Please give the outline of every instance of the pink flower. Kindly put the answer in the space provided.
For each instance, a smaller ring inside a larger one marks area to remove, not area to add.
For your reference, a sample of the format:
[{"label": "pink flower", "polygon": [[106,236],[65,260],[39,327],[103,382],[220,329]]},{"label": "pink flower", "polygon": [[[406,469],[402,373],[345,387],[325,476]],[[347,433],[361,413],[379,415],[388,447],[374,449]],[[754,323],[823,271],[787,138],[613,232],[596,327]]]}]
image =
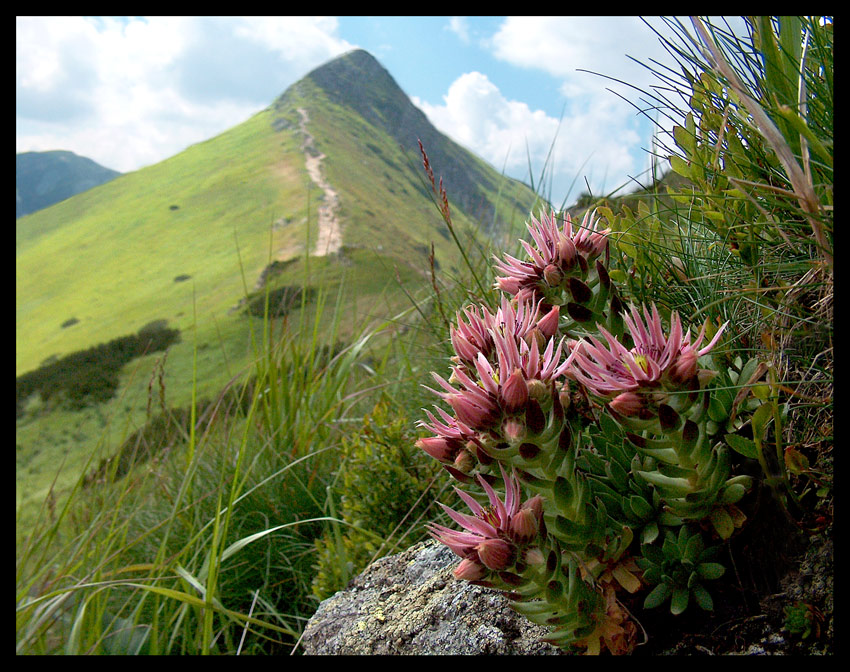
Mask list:
[{"label": "pink flower", "polygon": [[505,275],[497,277],[496,285],[500,290],[524,299],[531,299],[544,292],[546,288],[558,287],[564,279],[572,275],[579,256],[590,262],[604,252],[610,229],[598,230],[594,211],[586,213],[580,226],[574,231],[569,213],[564,214],[559,228],[555,211],[548,216],[542,212],[539,220],[533,217],[526,226],[535,245],[521,239],[520,243],[529,257],[526,262],[506,254],[504,260],[496,259],[496,269]]},{"label": "pink flower", "polygon": [[[458,425],[445,434],[439,429],[438,434],[445,437],[459,436],[461,427],[474,431],[489,429],[501,422],[506,414],[519,413],[525,409],[533,386],[545,385],[562,375],[566,369],[566,362],[562,360],[562,343],[556,344],[554,337],[549,338],[541,355],[539,341],[545,339],[540,323],[547,332],[552,329],[552,310],[538,322],[536,308],[521,301],[516,311],[509,302],[505,301],[496,315],[467,313],[473,317],[469,326],[470,333],[477,332],[480,326],[491,324],[488,328],[490,359],[480,350],[472,360],[453,367],[449,381],[435,373],[431,374],[443,391],[428,388],[451,406],[455,413]],[[471,341],[459,332],[456,336],[467,342]]]},{"label": "pink flower", "polygon": [[[651,312],[644,306],[642,318],[637,308],[632,305],[630,314],[623,317],[635,346],[630,350],[620,343],[599,324],[598,329],[607,343],[607,347],[592,335],[575,345],[567,361],[570,375],[598,396],[605,397],[633,392],[641,388],[657,387],[666,381],[679,388],[697,373],[697,359],[711,350],[716,344],[726,325],[722,326],[708,344],[700,348],[705,332],[704,324],[694,344],[690,342],[690,333],[683,333],[680,318],[676,312],[672,312],[670,334],[665,336],[657,310],[654,304]],[[617,403],[625,410],[637,410],[635,397],[619,395]]]},{"label": "pink flower", "polygon": [[500,392],[500,398],[503,409],[510,413],[516,412],[524,408],[528,400],[529,395],[528,390],[528,385],[522,372],[519,368],[515,368],[502,386]]},{"label": "pink flower", "polygon": [[476,560],[464,558],[458,566],[453,572],[456,578],[469,581],[478,581],[485,577],[488,571],[486,567]]},{"label": "pink flower", "polygon": [[456,361],[469,367],[473,366],[480,352],[489,360],[493,361],[495,344],[492,333],[495,331],[509,337],[521,339],[529,342],[533,339],[546,340],[555,335],[558,329],[559,311],[557,306],[552,307],[542,316],[539,303],[524,300],[512,301],[503,296],[499,309],[493,314],[485,307],[468,307],[464,309],[464,315],[457,313],[457,325],[450,327],[450,338],[456,354]]},{"label": "pink flower", "polygon": [[463,530],[454,530],[435,523],[428,524],[429,534],[447,546],[457,555],[468,562],[460,564],[464,574],[477,575],[476,565],[482,565],[491,570],[504,570],[517,559],[517,546],[527,544],[537,536],[542,508],[539,498],[521,504],[519,484],[515,474],[508,476],[500,464],[501,474],[505,484],[505,498],[503,502],[485,479],[479,475],[478,480],[488,496],[489,506],[483,507],[470,495],[456,488],[457,493],[469,507],[473,515],[461,514],[442,504],[441,505],[450,518],[461,526]]},{"label": "pink flower", "polygon": [[474,361],[480,351],[487,356],[492,348],[492,340],[488,331],[495,325],[495,317],[484,307],[477,309],[473,307],[466,307],[464,311],[467,320],[465,322],[459,312],[457,316],[457,326],[450,327],[450,339],[456,354],[463,361],[470,362]]}]

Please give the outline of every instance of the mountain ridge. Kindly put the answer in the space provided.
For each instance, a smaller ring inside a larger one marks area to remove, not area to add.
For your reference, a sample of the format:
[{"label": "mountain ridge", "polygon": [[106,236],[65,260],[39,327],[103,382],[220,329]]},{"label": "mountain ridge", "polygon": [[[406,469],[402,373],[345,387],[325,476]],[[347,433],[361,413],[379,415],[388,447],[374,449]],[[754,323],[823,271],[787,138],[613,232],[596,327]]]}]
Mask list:
[{"label": "mountain ridge", "polygon": [[[321,86],[308,75],[247,120],[158,163],[127,174],[16,220],[16,379],[93,348],[100,351],[158,324],[177,335],[165,354],[150,352],[110,371],[110,398],[69,404],[58,394],[46,399],[24,391],[16,426],[16,483],[26,483],[21,502],[39,503],[50,489],[72,487],[94,450],[114,454],[126,432],[149,422],[152,382],[158,378],[162,404],[174,409],[189,408],[197,399],[214,398],[256,366],[256,336],[265,326],[262,309],[268,296],[276,336],[310,326],[323,348],[359,339],[360,330],[381,324],[381,338],[394,339],[409,330],[412,309],[430,311],[433,283],[450,284],[467,277],[458,248],[434,201],[416,142],[422,138],[437,177],[442,175],[451,207],[453,230],[464,244],[477,245],[494,229],[519,231],[537,197],[531,189],[508,178],[428,127],[427,119],[408,110],[409,119],[393,127],[385,121],[405,104],[391,77],[358,104],[363,113],[331,92],[334,83],[320,73]],[[481,186],[463,196],[451,174],[481,175]],[[368,89],[362,81],[346,79],[335,86]],[[453,170],[453,159],[466,168]],[[59,477],[54,465],[65,464]]]},{"label": "mountain ridge", "polygon": [[66,150],[52,150],[43,152],[25,152],[16,154],[16,218],[29,214],[81,193],[120,176],[120,172],[105,167],[90,159]]}]

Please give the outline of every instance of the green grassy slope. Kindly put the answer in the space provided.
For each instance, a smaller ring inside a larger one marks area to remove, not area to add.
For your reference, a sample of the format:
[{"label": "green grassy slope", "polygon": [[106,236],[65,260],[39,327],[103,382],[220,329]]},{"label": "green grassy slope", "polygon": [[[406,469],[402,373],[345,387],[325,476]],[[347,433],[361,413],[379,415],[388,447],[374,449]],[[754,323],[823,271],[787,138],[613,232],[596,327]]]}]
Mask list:
[{"label": "green grassy slope", "polygon": [[[308,184],[302,174],[303,160],[293,135],[272,131],[267,110],[224,134],[191,147],[171,159],[133,173],[16,222],[16,301],[17,374],[30,370],[50,355],[61,355],[135,331],[151,320],[168,319],[171,326],[184,329],[192,323],[194,293],[199,317],[236,304],[243,294],[236,244],[237,238],[248,278],[255,278],[267,261],[270,226],[284,215],[296,222],[305,217]],[[293,227],[276,232],[276,237],[297,239],[300,232]],[[64,330],[60,325],[74,316],[79,322]],[[181,275],[192,276],[187,282],[174,282]]]}]

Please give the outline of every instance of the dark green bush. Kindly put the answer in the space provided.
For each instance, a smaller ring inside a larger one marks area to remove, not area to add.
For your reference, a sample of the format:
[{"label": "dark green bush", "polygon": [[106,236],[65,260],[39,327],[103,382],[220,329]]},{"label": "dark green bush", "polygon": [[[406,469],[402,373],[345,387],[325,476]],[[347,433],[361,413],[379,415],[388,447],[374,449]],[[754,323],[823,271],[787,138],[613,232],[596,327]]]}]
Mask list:
[{"label": "dark green bush", "polygon": [[[301,304],[302,299],[309,303],[316,296],[316,289],[311,287],[285,286],[269,291],[268,296],[268,315],[272,317],[283,317],[293,308]],[[266,314],[266,292],[260,292],[248,302],[246,310],[251,316],[262,317]]]},{"label": "dark green bush", "polygon": [[114,396],[122,367],[134,358],[165,349],[180,339],[179,330],[167,328],[165,319],[144,325],[137,334],[121,337],[57,359],[21,376],[16,379],[16,417],[22,417],[25,401],[34,393],[39,393],[42,401],[62,403],[72,410],[79,410],[88,406],[109,400]]}]

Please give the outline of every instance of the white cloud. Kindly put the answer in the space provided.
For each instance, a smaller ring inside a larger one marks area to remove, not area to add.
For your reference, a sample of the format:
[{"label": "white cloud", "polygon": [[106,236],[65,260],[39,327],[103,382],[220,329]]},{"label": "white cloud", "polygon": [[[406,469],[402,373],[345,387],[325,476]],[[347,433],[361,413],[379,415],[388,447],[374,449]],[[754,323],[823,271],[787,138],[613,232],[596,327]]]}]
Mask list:
[{"label": "white cloud", "polygon": [[206,139],[242,121],[271,102],[289,86],[309,70],[353,47],[336,35],[336,19],[319,17],[157,17],[147,18],[19,17],[16,22],[16,152],[68,149],[116,170],[129,171],[173,155],[191,144]]},{"label": "white cloud", "polygon": [[[580,70],[584,70],[616,78],[642,89],[655,81],[649,70],[635,61],[646,62],[651,59],[670,64],[672,59],[659,42],[658,38],[640,17],[622,16],[523,17],[507,17],[498,30],[488,42],[489,49],[496,58],[520,67],[544,71],[563,81],[562,90],[565,95],[580,95],[595,94],[605,85],[623,92],[631,88]],[[659,18],[650,17],[645,20],[657,29],[664,25]]]},{"label": "white cloud", "polygon": [[507,159],[509,167],[516,168],[521,166],[524,160],[526,142],[536,155],[551,142],[555,134],[558,121],[548,117],[541,110],[533,111],[524,103],[505,99],[497,87],[484,75],[478,72],[471,72],[462,75],[453,82],[444,98],[444,105],[432,105],[414,98],[414,102],[424,111],[435,125],[461,143],[475,151],[495,165],[501,166]]},{"label": "white cloud", "polygon": [[[634,128],[634,120],[624,119],[614,103],[603,99],[592,107],[565,115],[562,121],[539,110],[533,110],[525,103],[507,99],[487,76],[478,72],[470,72],[462,75],[451,84],[442,104],[434,105],[414,98],[413,102],[422,109],[437,128],[476,153],[498,168],[504,167],[509,175],[529,182],[533,179],[536,185],[550,156],[543,190],[558,201],[566,197],[571,184],[575,180],[572,198],[585,188],[585,177],[596,194],[613,186],[611,176],[635,174],[640,170],[632,153],[643,140]],[[530,158],[533,175],[527,173]]]},{"label": "white cloud", "polygon": [[[652,123],[640,117],[635,105],[648,109],[649,94],[660,81],[645,64],[658,68],[652,61],[677,67],[647,22],[663,34],[667,32],[662,21],[654,16],[645,20],[631,16],[613,17],[609,16],[535,17],[507,17],[484,45],[496,59],[520,68],[544,72],[559,81],[558,88],[564,100],[564,117],[555,151],[556,184],[578,176],[576,190],[585,190],[585,178],[596,193],[621,187],[627,176],[638,178],[650,163],[643,149],[651,145]],[[650,112],[663,127],[670,127],[670,122]]]},{"label": "white cloud", "polygon": [[469,24],[466,17],[454,16],[449,18],[449,23],[445,28],[456,35],[463,43],[467,44],[471,41]]}]

